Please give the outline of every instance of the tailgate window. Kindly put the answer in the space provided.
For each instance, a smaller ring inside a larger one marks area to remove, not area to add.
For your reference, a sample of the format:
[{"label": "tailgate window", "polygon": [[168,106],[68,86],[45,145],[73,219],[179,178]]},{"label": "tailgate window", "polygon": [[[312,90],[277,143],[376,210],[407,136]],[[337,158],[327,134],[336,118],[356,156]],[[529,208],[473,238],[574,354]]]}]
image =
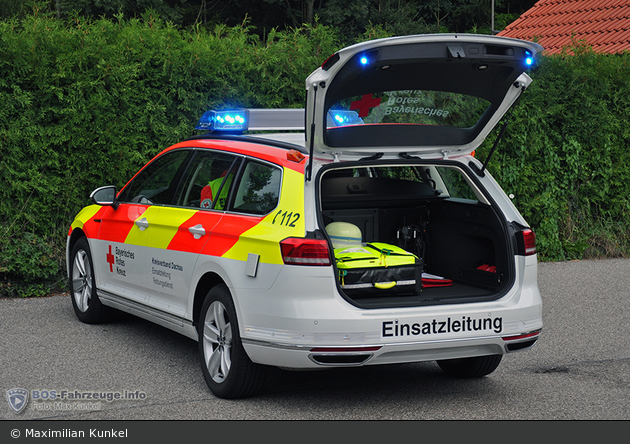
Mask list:
[{"label": "tailgate window", "polygon": [[408,124],[448,126],[462,128],[470,128],[476,124],[490,104],[487,100],[462,94],[439,91],[417,90],[398,90],[394,91],[377,92],[346,98],[332,105],[328,114],[327,125],[328,129],[351,125],[374,124]]}]

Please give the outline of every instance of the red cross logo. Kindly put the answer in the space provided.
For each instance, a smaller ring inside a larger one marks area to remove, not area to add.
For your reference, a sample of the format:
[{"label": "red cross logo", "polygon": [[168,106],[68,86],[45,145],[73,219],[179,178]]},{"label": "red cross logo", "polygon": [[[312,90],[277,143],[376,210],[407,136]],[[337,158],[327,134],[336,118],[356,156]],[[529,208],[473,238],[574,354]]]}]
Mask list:
[{"label": "red cross logo", "polygon": [[371,108],[379,106],[381,102],[382,98],[373,98],[371,94],[366,94],[359,100],[351,102],[350,110],[358,110],[359,117],[367,117]]},{"label": "red cross logo", "polygon": [[113,268],[114,262],[115,261],[114,256],[112,253],[112,249],[111,244],[109,247],[109,251],[106,255],[106,259],[107,261],[110,265],[110,272],[113,272]]}]

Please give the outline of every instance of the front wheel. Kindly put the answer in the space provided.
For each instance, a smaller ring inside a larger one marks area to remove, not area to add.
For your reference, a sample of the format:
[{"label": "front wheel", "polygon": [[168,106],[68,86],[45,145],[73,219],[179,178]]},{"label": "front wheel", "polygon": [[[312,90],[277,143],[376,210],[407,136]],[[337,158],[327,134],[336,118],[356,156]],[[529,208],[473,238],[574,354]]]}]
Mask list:
[{"label": "front wheel", "polygon": [[487,375],[491,373],[497,368],[501,361],[503,355],[491,355],[487,356],[453,359],[437,361],[437,362],[440,367],[447,375],[458,378],[479,378]]},{"label": "front wheel", "polygon": [[92,324],[102,323],[109,319],[112,309],[102,305],[96,293],[95,279],[90,248],[86,238],[79,238],[72,248],[70,265],[71,269],[70,278],[70,290],[73,308],[78,319],[85,323]]},{"label": "front wheel", "polygon": [[202,306],[198,328],[199,340],[199,353],[204,377],[209,388],[217,397],[229,399],[241,398],[253,395],[262,387],[266,371],[265,367],[252,362],[247,355],[241,342],[235,308],[229,290],[225,285],[221,284],[214,287],[209,291]]}]

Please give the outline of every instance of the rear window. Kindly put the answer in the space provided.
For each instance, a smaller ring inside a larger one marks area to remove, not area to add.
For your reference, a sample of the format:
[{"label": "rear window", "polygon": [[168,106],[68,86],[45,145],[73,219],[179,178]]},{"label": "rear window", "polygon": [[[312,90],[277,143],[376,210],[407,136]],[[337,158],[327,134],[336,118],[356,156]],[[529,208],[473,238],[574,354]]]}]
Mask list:
[{"label": "rear window", "polygon": [[477,190],[477,188],[472,185],[470,179],[457,168],[445,167],[434,167],[435,173],[432,174],[428,169],[427,172],[438,183],[441,188],[441,196],[472,201],[479,201],[481,196]]},{"label": "rear window", "polygon": [[398,90],[392,91],[376,92],[359,96],[348,97],[332,105],[327,116],[327,129],[356,125],[382,125],[397,124],[432,125],[462,128],[471,128],[479,121],[490,104],[487,100],[467,95],[450,92],[421,90]]}]

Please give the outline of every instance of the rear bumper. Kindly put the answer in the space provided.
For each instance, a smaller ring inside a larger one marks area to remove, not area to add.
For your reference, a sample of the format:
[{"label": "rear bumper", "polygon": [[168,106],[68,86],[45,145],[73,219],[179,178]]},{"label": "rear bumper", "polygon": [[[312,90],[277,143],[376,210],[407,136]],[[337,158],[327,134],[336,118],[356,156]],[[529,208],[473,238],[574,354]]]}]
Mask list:
[{"label": "rear bumper", "polygon": [[306,368],[339,367],[404,363],[440,360],[502,354],[528,349],[533,346],[540,336],[540,329],[514,338],[495,336],[455,340],[435,341],[424,341],[350,347],[320,347],[294,346],[266,343],[259,341],[244,340],[243,344],[248,354],[254,362],[264,363],[287,368]]},{"label": "rear bumper", "polygon": [[536,280],[536,258],[520,258],[514,286],[503,298],[491,301],[425,306],[364,309],[351,305],[341,297],[327,267],[302,267],[299,274],[293,273],[290,267],[284,267],[269,290],[234,288],[241,323],[240,332],[245,350],[254,362],[288,368],[320,368],[326,366],[348,366],[429,361],[508,353],[527,349],[534,345],[543,327],[542,300]]}]

